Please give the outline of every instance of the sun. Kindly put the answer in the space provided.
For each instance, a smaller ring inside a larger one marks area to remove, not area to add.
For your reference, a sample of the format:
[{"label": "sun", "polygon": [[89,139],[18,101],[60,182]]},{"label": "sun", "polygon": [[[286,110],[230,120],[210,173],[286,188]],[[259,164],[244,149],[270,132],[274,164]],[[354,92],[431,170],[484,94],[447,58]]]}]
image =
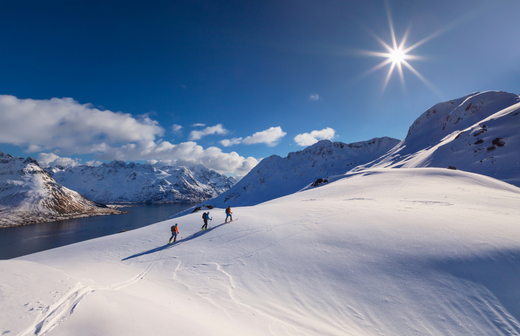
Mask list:
[{"label": "sun", "polygon": [[404,90],[405,88],[405,82],[403,68],[406,68],[416,76],[431,89],[435,92],[438,93],[436,88],[409,63],[410,60],[414,60],[423,59],[423,57],[410,54],[410,52],[439,34],[441,32],[437,32],[429,36],[410,46],[406,46],[408,37],[410,30],[410,25],[407,29],[401,41],[398,44],[389,8],[387,4],[387,13],[390,31],[391,41],[389,45],[373,32],[371,33],[376,40],[382,45],[386,52],[362,51],[362,54],[370,56],[380,57],[385,59],[361,76],[364,77],[388,65],[389,65],[389,69],[385,79],[381,93],[384,93],[385,90],[393,73],[394,69],[396,69],[400,78]]},{"label": "sun", "polygon": [[399,47],[397,48],[392,50],[389,54],[389,59],[394,63],[401,63],[405,60],[406,56],[405,50],[403,48]]}]

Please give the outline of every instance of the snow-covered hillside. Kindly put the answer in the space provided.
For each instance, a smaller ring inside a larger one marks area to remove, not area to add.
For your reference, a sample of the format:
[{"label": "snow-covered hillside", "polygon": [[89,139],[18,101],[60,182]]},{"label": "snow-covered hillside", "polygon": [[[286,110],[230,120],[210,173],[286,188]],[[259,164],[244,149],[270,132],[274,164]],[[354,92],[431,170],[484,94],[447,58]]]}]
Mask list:
[{"label": "snow-covered hillside", "polygon": [[320,179],[326,179],[331,176],[345,173],[354,167],[377,159],[399,143],[399,140],[387,137],[383,137],[361,142],[347,144],[340,142],[332,142],[328,140],[323,140],[300,151],[291,153],[285,158],[274,155],[263,160],[232,188],[210,202],[214,206],[224,207],[228,205],[235,206],[256,204],[279,197],[291,194]]},{"label": "snow-covered hillside", "polygon": [[69,188],[77,191],[86,197],[97,202],[108,203],[193,203],[201,202],[216,196],[232,187],[237,182],[231,177],[227,177],[200,165],[192,167],[181,167],[165,166],[157,168],[149,164],[127,163],[120,161],[114,161],[95,167],[83,165],[65,168],[59,166],[48,168],[49,173],[60,183]]},{"label": "snow-covered hillside", "polygon": [[[224,209],[212,211],[214,219],[211,230],[200,232],[201,214],[196,213],[128,232],[79,243],[15,259],[0,262],[0,334],[11,335],[196,335],[354,335],[359,336],[458,335],[520,335],[520,229],[520,189],[490,177],[459,171],[437,168],[403,169],[367,170],[322,186],[253,206],[233,208],[238,221],[224,224]],[[176,244],[168,245],[170,226],[179,223],[180,236]]]},{"label": "snow-covered hillside", "polygon": [[122,212],[88,200],[76,192],[64,187],[59,184],[32,158],[25,159],[0,152],[0,227],[5,227],[43,222],[47,222],[65,219],[98,215],[118,214]]},{"label": "snow-covered hillside", "polygon": [[435,105],[421,115],[410,128],[407,137],[391,151],[376,161],[356,168],[355,170],[362,170],[368,167],[445,167],[452,166],[462,170],[494,177],[520,187],[520,95],[502,92],[489,91],[481,93],[475,93],[465,97]]}]

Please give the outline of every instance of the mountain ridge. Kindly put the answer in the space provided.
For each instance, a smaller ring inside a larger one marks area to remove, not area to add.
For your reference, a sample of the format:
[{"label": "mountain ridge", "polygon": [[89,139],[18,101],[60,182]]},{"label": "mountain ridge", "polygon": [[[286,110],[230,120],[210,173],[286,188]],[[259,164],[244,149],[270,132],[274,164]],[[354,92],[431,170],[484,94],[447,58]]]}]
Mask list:
[{"label": "mountain ridge", "polygon": [[436,104],[421,115],[411,126],[406,138],[390,151],[373,162],[357,167],[352,171],[358,171],[369,168],[405,168],[438,167],[444,168],[451,166],[455,168],[496,178],[520,187],[520,118],[520,96],[515,94],[497,91],[487,91],[482,93],[478,92],[458,99]]},{"label": "mountain ridge", "polygon": [[50,167],[46,170],[60,183],[83,194],[88,198],[101,203],[199,203],[216,196],[229,188],[236,183],[234,178],[224,176],[201,165],[187,166],[166,166],[156,167],[152,165],[114,160],[96,167],[81,165],[67,168],[59,166]]},{"label": "mountain ridge", "polygon": [[435,104],[419,116],[409,128],[406,138],[402,141],[386,137],[348,144],[323,140],[300,151],[289,153],[287,157],[272,156],[263,160],[232,188],[207,203],[217,207],[253,205],[296,192],[306,187],[318,186],[346,174],[374,168],[416,168],[429,167],[446,168],[450,167],[496,178],[519,187],[520,184],[520,96],[502,91],[473,92],[463,97]]},{"label": "mountain ridge", "polygon": [[341,142],[333,142],[329,140],[322,140],[302,150],[289,153],[286,158],[275,155],[265,158],[231,189],[211,200],[211,206],[222,207],[226,205],[254,205],[275,198],[284,196],[298,191],[321,178],[322,180],[335,175],[342,174],[358,165],[370,162],[378,158],[399,143],[398,139],[387,137],[382,137],[348,144]]}]

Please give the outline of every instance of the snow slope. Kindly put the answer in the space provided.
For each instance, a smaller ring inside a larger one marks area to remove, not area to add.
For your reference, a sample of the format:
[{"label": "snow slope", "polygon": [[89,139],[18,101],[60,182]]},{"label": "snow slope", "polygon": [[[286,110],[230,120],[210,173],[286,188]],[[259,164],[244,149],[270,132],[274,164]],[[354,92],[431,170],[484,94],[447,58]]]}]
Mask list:
[{"label": "snow slope", "polygon": [[340,142],[332,142],[328,140],[322,140],[300,151],[290,153],[285,159],[275,155],[264,159],[232,188],[208,202],[212,205],[218,207],[252,205],[293,193],[316,181],[320,178],[325,179],[331,176],[345,173],[356,166],[367,163],[378,158],[400,142],[399,140],[387,137],[383,137],[361,142],[347,144]]},{"label": "snow slope", "polygon": [[81,165],[73,167],[64,168],[59,166],[48,169],[49,173],[60,183],[69,188],[78,191],[86,197],[95,201],[103,203],[197,203],[216,196],[232,187],[237,182],[231,177],[227,177],[200,165],[192,167],[176,166],[165,166],[157,168],[149,164],[127,163],[120,161],[114,161],[95,167]]},{"label": "snow slope", "polygon": [[[435,168],[372,170],[348,175],[334,182],[254,206],[233,208],[238,221],[223,225],[224,209],[214,210],[212,229],[200,233],[200,214],[196,213],[128,232],[79,243],[15,259],[0,262],[0,334],[20,335],[363,335],[520,335],[520,229],[520,189],[490,177],[459,171]],[[166,245],[172,223],[179,223],[181,237],[176,244]]]},{"label": "snow slope", "polygon": [[0,152],[0,227],[4,227],[45,222],[81,217],[100,215],[119,214],[123,212],[89,200],[74,191],[64,187],[56,182],[45,170],[41,168],[35,160],[30,157],[26,159],[20,157],[16,157]]},{"label": "snow slope", "polygon": [[358,167],[354,170],[362,170],[368,167],[444,167],[453,166],[459,169],[489,176],[520,186],[520,95],[502,92],[489,91],[481,93],[475,93],[462,98],[438,104],[432,107],[420,116],[410,128],[407,137],[387,154],[374,162]]}]

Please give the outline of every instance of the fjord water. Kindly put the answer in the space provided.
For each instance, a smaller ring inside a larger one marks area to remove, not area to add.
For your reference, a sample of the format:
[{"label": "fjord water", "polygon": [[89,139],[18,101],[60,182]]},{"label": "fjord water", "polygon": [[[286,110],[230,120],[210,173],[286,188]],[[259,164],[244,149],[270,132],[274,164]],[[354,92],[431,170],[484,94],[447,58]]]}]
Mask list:
[{"label": "fjord water", "polygon": [[[127,214],[119,215],[99,216],[74,219],[9,228],[0,229],[0,260],[10,259],[29,254],[87,240],[117,233],[121,231],[135,229],[165,220],[166,218],[193,206],[193,204],[161,204],[159,205],[141,205],[120,209],[131,211]],[[165,241],[169,238],[171,232],[165,232]]]}]

